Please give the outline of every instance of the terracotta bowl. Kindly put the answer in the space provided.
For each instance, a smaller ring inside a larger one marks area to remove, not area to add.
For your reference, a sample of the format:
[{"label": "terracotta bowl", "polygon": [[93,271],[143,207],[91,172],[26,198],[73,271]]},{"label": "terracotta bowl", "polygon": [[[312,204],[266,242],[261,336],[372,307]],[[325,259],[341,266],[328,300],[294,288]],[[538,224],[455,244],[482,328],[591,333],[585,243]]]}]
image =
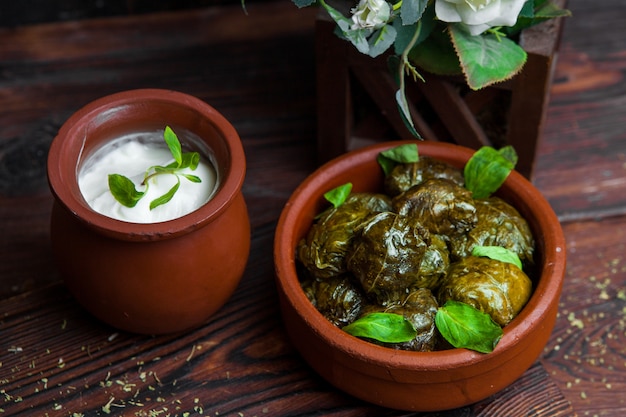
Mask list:
[{"label": "terracotta bowl", "polygon": [[[67,120],[52,143],[48,159],[48,180],[55,199],[51,219],[51,236],[53,251],[60,273],[68,288],[84,308],[103,321],[120,329],[138,333],[155,334],[182,331],[202,324],[225,303],[237,287],[246,265],[250,244],[250,227],[247,209],[241,191],[245,175],[245,157],[240,139],[232,125],[211,106],[191,96],[173,91],[149,89],[127,91],[99,99],[82,108]],[[173,220],[156,223],[142,224],[120,221],[100,214],[91,209],[83,197],[78,186],[77,173],[90,155],[111,140],[127,134],[162,129],[168,124],[177,132],[188,132],[201,139],[187,145],[204,154],[217,167],[218,187],[211,199],[197,210]]]},{"label": "terracotta bowl", "polygon": [[[314,370],[337,388],[363,400],[386,407],[414,411],[433,411],[457,408],[482,400],[508,386],[524,373],[538,357],[548,340],[555,322],[566,262],[564,237],[558,220],[550,206],[537,189],[520,174],[513,171],[497,194],[517,208],[528,221],[536,239],[536,261],[539,266],[539,277],[532,297],[518,316],[505,328],[503,336],[493,353],[483,354],[464,349],[429,352],[398,351],[369,343],[347,334],[327,321],[308,300],[300,286],[296,272],[295,249],[298,242],[307,233],[315,215],[325,207],[322,193],[349,181],[353,183],[353,191],[380,191],[382,186],[382,172],[375,159],[379,152],[406,142],[386,142],[348,153],[320,167],[297,188],[288,201],[280,217],[276,232],[274,252],[277,281],[281,309],[286,329],[295,347]],[[443,143],[417,142],[419,152],[462,168],[474,152],[470,149]]]}]

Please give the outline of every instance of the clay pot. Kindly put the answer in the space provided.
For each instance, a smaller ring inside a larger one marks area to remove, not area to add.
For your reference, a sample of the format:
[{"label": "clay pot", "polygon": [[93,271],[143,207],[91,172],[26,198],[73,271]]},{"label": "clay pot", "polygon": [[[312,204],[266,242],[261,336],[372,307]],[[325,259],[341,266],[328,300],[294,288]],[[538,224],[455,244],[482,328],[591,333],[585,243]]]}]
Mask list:
[{"label": "clay pot", "polygon": [[[398,351],[372,344],[347,334],[327,321],[308,300],[299,284],[294,260],[296,244],[307,232],[314,218],[326,205],[322,193],[347,182],[353,182],[353,191],[382,191],[383,174],[376,161],[377,153],[407,142],[385,142],[345,154],[320,167],[297,188],[288,201],[280,217],[276,232],[274,252],[280,304],[285,325],[293,344],[314,370],[337,388],[368,402],[391,408],[415,411],[434,411],[461,407],[481,400],[505,388],[525,372],[538,357],[549,338],[555,322],[566,262],[564,237],[558,220],[550,206],[537,189],[517,172],[512,173],[497,194],[516,207],[527,220],[534,234],[537,246],[535,260],[538,264],[539,276],[532,297],[522,311],[504,330],[504,334],[493,353],[483,354],[464,349],[455,349],[432,352]],[[420,155],[430,156],[461,168],[475,151],[460,146],[435,142],[417,142]]]},{"label": "clay pot", "polygon": [[[99,99],[82,108],[67,120],[52,143],[48,159],[48,180],[55,199],[51,217],[51,236],[53,251],[61,275],[70,291],[84,308],[103,321],[119,329],[138,333],[157,334],[181,331],[201,325],[227,301],[239,283],[249,255],[250,227],[247,209],[241,191],[245,175],[245,157],[240,139],[232,125],[212,107],[193,97],[173,91],[147,89],[122,92]],[[77,172],[92,153],[111,140],[130,133],[162,129],[168,124],[176,131],[187,131],[201,137],[201,143],[188,144],[205,154],[215,165],[218,175],[218,189],[208,202],[192,213],[166,222],[141,224],[119,221],[97,213],[90,208],[79,190]]]}]

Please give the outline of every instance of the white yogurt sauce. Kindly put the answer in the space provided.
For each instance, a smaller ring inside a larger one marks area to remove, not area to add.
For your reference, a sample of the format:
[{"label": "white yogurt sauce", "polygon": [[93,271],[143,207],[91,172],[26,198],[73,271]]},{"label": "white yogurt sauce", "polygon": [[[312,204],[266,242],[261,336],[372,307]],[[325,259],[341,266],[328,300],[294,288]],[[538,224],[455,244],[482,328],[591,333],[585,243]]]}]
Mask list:
[{"label": "white yogurt sauce", "polygon": [[[93,210],[108,217],[132,223],[155,223],[174,219],[185,215],[199,208],[210,199],[216,187],[217,178],[214,167],[202,157],[196,170],[184,169],[179,172],[199,176],[201,183],[194,183],[181,176],[179,189],[170,201],[151,210],[149,206],[151,201],[161,196],[171,189],[177,181],[175,176],[169,174],[154,176],[150,181],[147,193],[137,203],[135,207],[125,207],[116,200],[110,191],[108,181],[108,174],[121,174],[132,180],[137,191],[144,191],[146,187],[141,185],[146,170],[150,167],[156,165],[164,166],[174,161],[170,152],[162,138],[162,132],[130,135],[118,139],[94,153],[87,161],[78,176],[79,187],[86,201]],[[154,137],[160,135],[160,142],[155,142]]]}]

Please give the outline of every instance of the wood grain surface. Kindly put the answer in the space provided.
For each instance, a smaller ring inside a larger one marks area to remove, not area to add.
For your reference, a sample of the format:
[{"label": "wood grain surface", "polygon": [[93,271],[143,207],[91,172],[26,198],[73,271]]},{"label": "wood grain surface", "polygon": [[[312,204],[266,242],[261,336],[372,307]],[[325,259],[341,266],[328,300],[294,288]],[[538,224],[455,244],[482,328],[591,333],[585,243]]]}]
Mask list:
[{"label": "wood grain surface", "polygon": [[[289,193],[317,166],[315,136],[314,9],[299,10],[288,0],[250,4],[247,15],[237,6],[46,24],[0,29],[0,415],[41,416],[402,416],[626,416],[626,262],[624,252],[626,225],[626,82],[626,40],[622,29],[626,23],[626,4],[620,0],[598,2],[568,1],[574,15],[565,25],[546,124],[534,180],[561,218],[568,245],[568,269],[555,330],[540,359],[515,383],[495,396],[472,406],[440,413],[406,413],[375,407],[340,392],[319,378],[294,350],[283,329],[277,305],[272,258],[274,227]],[[198,96],[220,110],[240,132],[249,163],[244,190],[253,228],[251,256],[244,277],[233,297],[205,326],[188,333],[156,337],[139,336],[120,332],[93,319],[77,304],[65,288],[51,258],[48,227],[51,202],[45,175],[46,150],[63,120],[87,102],[110,93],[140,87],[170,88]]]}]

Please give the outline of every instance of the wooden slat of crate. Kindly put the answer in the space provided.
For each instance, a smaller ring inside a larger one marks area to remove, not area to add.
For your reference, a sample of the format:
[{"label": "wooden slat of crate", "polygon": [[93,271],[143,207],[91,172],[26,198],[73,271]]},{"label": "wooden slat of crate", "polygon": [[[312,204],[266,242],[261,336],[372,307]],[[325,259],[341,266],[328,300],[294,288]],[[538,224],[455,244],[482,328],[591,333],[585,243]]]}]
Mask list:
[{"label": "wooden slat of crate", "polygon": [[[562,25],[561,19],[555,19],[525,30],[521,35],[520,42],[527,52],[528,60],[522,72],[512,80],[477,92],[462,92],[459,77],[442,77],[430,74],[423,74],[426,82],[415,81],[409,94],[411,101],[410,108],[417,129],[424,139],[453,142],[475,148],[484,145],[498,146],[507,143],[515,147],[519,157],[517,169],[528,178],[532,177],[537,147],[540,141],[549,97],[549,92]],[[412,137],[401,120],[395,100],[396,85],[387,68],[386,60],[389,55],[373,58],[360,53],[349,43],[337,37],[334,32],[335,24],[322,9],[316,23],[316,38],[318,99],[318,158],[323,162],[347,151],[375,141]],[[510,106],[506,114],[506,135],[500,143],[495,143],[475,116],[487,101],[499,94],[509,94]],[[358,125],[355,95],[357,88],[366,93],[375,105],[374,111],[390,130],[383,127],[374,128],[375,123],[369,120],[364,128]],[[441,126],[437,128],[422,116],[418,107],[413,99],[426,101],[436,115]],[[565,0],[558,0],[558,5],[565,6]]]}]

